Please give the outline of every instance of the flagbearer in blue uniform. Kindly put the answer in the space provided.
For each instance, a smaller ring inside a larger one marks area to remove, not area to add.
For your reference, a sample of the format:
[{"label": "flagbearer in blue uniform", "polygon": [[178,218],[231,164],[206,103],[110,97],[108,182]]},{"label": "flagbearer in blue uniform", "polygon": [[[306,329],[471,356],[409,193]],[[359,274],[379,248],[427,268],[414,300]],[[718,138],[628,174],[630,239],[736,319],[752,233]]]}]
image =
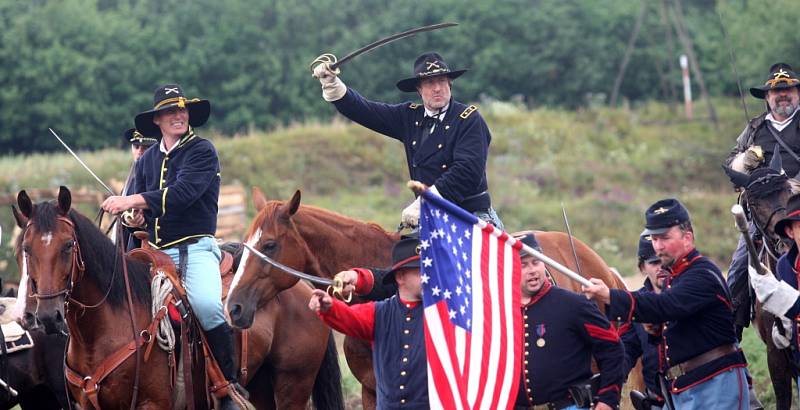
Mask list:
[{"label": "flagbearer in blue uniform", "polygon": [[[401,91],[420,94],[423,104],[411,103],[389,104],[367,100],[353,89],[346,86],[338,76],[339,70],[331,70],[328,64],[320,64],[315,67],[313,75],[321,82],[324,100],[333,103],[337,110],[346,117],[374,131],[398,140],[404,144],[410,178],[428,185],[436,193],[482,219],[502,229],[502,224],[491,204],[486,173],[486,166],[491,136],[488,127],[475,106],[462,104],[451,97],[452,81],[468,70],[451,70],[439,54],[430,52],[420,55],[414,63],[413,76],[398,82],[397,86]],[[401,222],[410,228],[419,224],[420,196],[401,213]]]},{"label": "flagbearer in blue uniform", "polygon": [[347,284],[354,287],[357,294],[366,294],[370,292],[376,279],[397,283],[397,294],[381,302],[370,302],[349,306],[319,289],[315,290],[309,303],[309,308],[317,312],[324,322],[332,328],[344,334],[372,342],[373,364],[377,387],[377,409],[428,409],[427,363],[424,336],[421,277],[420,272],[419,239],[415,237],[404,237],[392,247],[392,268],[375,276],[370,270],[357,268],[349,271],[340,272],[337,276],[346,279]]},{"label": "flagbearer in blue uniform", "polygon": [[747,365],[743,352],[737,347],[730,293],[718,266],[695,250],[694,235],[688,211],[678,200],[670,198],[658,201],[646,210],[646,233],[651,236],[654,249],[661,259],[663,267],[669,270],[662,293],[643,291],[630,292],[620,289],[610,289],[600,281],[592,278],[593,285],[583,289],[586,295],[608,305],[607,313],[615,320],[627,322],[662,323],[659,334],[660,344],[665,357],[660,370],[664,378],[659,380],[666,400],[673,400],[675,409],[722,410],[748,408],[748,387],[745,369]]},{"label": "flagbearer in blue uniform", "polygon": [[[660,409],[663,404],[657,377],[660,361],[663,356],[659,354],[658,343],[660,339],[658,332],[659,324],[629,322],[622,325],[618,330],[625,349],[624,373],[627,377],[640,357],[642,362],[642,371],[646,388],[644,394],[632,391],[631,396],[632,400],[636,406],[634,396],[638,393],[642,395],[638,398],[642,403],[641,408],[649,410]],[[640,292],[653,292],[660,293],[665,278],[662,274],[661,261],[653,248],[651,236],[642,234],[639,238],[638,251],[638,266],[640,274],[646,276]]]},{"label": "flagbearer in blue uniform", "polygon": [[[521,252],[520,256],[522,279],[521,285],[524,334],[521,381],[515,405],[516,409],[544,408],[557,410],[593,408],[599,410],[613,409],[619,405],[623,377],[621,360],[623,349],[616,331],[594,303],[580,295],[555,286],[547,279],[544,263],[531,255]],[[542,251],[532,232],[520,238],[523,243],[537,250]],[[600,370],[599,379],[592,380],[591,360],[593,356]],[[596,383],[596,390],[590,387]]]},{"label": "flagbearer in blue uniform", "polygon": [[[146,227],[152,246],[171,256],[181,274],[191,307],[206,335],[212,352],[225,376],[240,393],[245,391],[237,382],[237,368],[235,364],[232,331],[225,319],[221,298],[221,279],[218,267],[221,257],[215,238],[220,182],[219,160],[213,144],[195,134],[194,128],[204,125],[210,114],[210,104],[207,100],[187,99],[178,85],[169,84],[158,88],[154,96],[154,108],[135,116],[136,128],[145,136],[162,136],[160,145],[147,150],[137,162],[134,195],[108,197],[102,206],[105,211],[117,214],[130,209],[137,210],[134,217],[129,219],[128,225]],[[221,402],[222,408],[238,408],[227,395]]]}]

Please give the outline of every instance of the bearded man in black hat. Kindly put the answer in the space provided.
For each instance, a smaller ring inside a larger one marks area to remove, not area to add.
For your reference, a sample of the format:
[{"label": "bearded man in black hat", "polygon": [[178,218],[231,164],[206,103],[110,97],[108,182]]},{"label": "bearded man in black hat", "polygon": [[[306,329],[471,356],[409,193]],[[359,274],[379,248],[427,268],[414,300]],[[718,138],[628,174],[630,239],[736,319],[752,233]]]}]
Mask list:
[{"label": "bearded man in black hat", "polygon": [[153,108],[136,116],[136,127],[146,138],[161,135],[161,144],[147,150],[136,164],[135,185],[132,195],[108,197],[102,205],[104,210],[116,214],[132,209],[143,211],[138,225],[146,228],[151,246],[164,252],[172,258],[183,281],[192,310],[206,334],[209,346],[225,377],[231,383],[227,395],[221,401],[221,408],[230,409],[250,406],[241,396],[247,392],[237,383],[238,372],[235,362],[232,330],[226,321],[221,300],[222,285],[218,267],[222,256],[215,239],[220,185],[220,168],[217,153],[213,144],[195,133],[195,128],[205,124],[210,114],[210,103],[206,100],[186,98],[180,86],[168,83],[155,91]]},{"label": "bearded man in black hat", "polygon": [[651,235],[653,247],[668,273],[662,292],[636,291],[632,292],[622,289],[610,289],[600,280],[591,278],[592,286],[583,288],[585,295],[607,305],[606,313],[609,317],[623,323],[636,322],[661,324],[657,338],[664,360],[660,362],[659,381],[662,396],[674,404],[672,408],[686,410],[723,410],[749,407],[749,398],[745,356],[738,346],[734,329],[730,294],[719,267],[695,249],[695,237],[688,211],[677,199],[669,198],[655,202],[646,211],[645,235]]},{"label": "bearded man in black hat", "polygon": [[[396,85],[402,91],[419,93],[423,104],[407,102],[398,104],[389,104],[367,100],[354,90],[346,86],[338,76],[339,70],[331,70],[329,64],[323,63],[315,66],[313,76],[319,79],[325,100],[333,103],[337,110],[346,117],[372,130],[398,140],[404,144],[410,178],[430,186],[433,191],[466,210],[501,229],[502,224],[491,204],[486,174],[486,164],[491,137],[488,127],[475,106],[462,104],[451,97],[452,81],[462,75],[467,70],[451,70],[439,54],[431,52],[418,56],[413,66],[413,77],[399,81]],[[401,224],[415,228],[419,224],[420,201],[419,196],[401,213]]]},{"label": "bearded man in black hat", "polygon": [[406,236],[396,243],[392,251],[392,267],[387,271],[374,272],[367,269],[357,268],[337,274],[338,279],[353,276],[354,280],[348,281],[348,285],[361,295],[370,293],[378,280],[383,287],[396,282],[398,292],[388,299],[349,306],[319,289],[314,290],[309,305],[330,327],[346,335],[372,342],[373,354],[373,365],[377,386],[377,409],[398,408],[429,409],[426,352],[425,348],[422,291],[420,271],[420,240],[414,236]]},{"label": "bearded man in black hat", "polygon": [[[749,174],[756,169],[770,163],[777,147],[780,153],[783,168],[793,185],[800,168],[800,117],[797,113],[800,102],[800,81],[790,65],[778,62],[771,67],[764,85],[750,88],[750,92],[753,97],[765,100],[767,110],[750,121],[736,140],[736,144],[724,164],[737,172]],[[737,330],[740,340],[742,328],[749,325],[750,307],[750,293],[746,282],[739,281],[747,272],[748,256],[744,239],[740,238],[729,268],[727,282],[733,294]],[[755,228],[751,225],[751,234],[755,233]]]}]

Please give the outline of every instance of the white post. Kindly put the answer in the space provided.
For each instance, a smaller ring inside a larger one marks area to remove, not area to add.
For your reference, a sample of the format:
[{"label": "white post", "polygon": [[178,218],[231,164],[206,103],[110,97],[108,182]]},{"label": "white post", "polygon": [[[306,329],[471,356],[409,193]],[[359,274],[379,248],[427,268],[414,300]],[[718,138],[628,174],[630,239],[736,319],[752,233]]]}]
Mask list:
[{"label": "white post", "polygon": [[688,119],[692,119],[693,115],[691,85],[689,71],[689,65],[687,56],[684,54],[682,54],[679,59],[680,65],[682,70],[682,74],[684,97],[685,114]]}]

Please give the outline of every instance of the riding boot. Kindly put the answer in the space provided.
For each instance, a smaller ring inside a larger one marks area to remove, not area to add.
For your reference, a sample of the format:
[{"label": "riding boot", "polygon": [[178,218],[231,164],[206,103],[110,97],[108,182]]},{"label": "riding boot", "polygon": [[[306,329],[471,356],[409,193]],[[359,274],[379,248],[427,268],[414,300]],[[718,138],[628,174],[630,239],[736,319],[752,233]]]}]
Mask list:
[{"label": "riding boot", "polygon": [[242,397],[246,403],[244,407],[229,396],[226,396],[220,399],[220,408],[224,410],[233,409],[252,408],[252,405],[246,401],[249,396],[245,388],[238,383],[238,372],[235,361],[234,341],[232,331],[229,324],[225,323],[205,332],[210,349],[220,368],[226,380],[230,382],[232,386]]}]

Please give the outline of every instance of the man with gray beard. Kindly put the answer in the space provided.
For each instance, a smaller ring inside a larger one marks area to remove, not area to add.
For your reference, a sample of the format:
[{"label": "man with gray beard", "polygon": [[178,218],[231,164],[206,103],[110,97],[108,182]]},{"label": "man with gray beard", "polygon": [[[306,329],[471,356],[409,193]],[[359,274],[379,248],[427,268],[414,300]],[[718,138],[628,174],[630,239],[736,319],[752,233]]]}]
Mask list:
[{"label": "man with gray beard", "polygon": [[[770,67],[769,74],[763,86],[749,88],[751,95],[766,102],[766,111],[750,121],[737,139],[736,144],[724,164],[739,172],[749,174],[755,169],[770,163],[776,146],[780,148],[783,169],[790,178],[796,176],[800,170],[800,117],[797,113],[800,100],[800,81],[790,65],[783,63],[778,63]],[[748,257],[744,240],[740,238],[737,248],[733,255],[727,278],[728,285],[732,293],[736,319],[737,334],[740,340],[743,327],[748,327],[750,316],[750,295],[748,281],[738,279],[747,276]],[[755,231],[751,225],[751,234]]]}]

